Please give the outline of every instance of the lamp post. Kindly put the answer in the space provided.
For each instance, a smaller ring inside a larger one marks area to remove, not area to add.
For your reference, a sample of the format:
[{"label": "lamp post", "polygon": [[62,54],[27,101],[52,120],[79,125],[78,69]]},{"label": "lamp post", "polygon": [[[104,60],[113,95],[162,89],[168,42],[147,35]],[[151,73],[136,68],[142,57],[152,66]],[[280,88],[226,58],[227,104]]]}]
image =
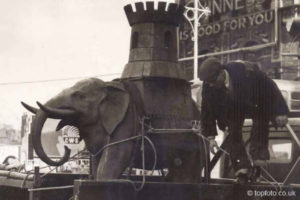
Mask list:
[{"label": "lamp post", "polygon": [[202,6],[199,0],[194,0],[194,5],[193,7],[185,6],[185,10],[184,15],[191,27],[193,32],[193,36],[192,40],[194,41],[193,49],[194,47],[194,83],[197,79],[198,81],[198,28],[200,25],[199,20],[200,20],[202,16],[206,16],[210,14],[210,11],[208,7],[206,7]]}]

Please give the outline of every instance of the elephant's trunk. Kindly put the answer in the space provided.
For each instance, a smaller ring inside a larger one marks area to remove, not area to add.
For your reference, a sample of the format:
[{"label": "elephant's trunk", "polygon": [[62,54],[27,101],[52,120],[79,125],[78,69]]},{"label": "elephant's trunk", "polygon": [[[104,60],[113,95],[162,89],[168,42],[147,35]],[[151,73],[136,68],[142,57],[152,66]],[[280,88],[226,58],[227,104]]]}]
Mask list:
[{"label": "elephant's trunk", "polygon": [[33,122],[32,131],[31,129],[32,134],[33,146],[35,150],[35,151],[42,161],[43,161],[47,164],[53,166],[59,166],[65,163],[69,159],[70,155],[70,149],[65,146],[65,151],[64,155],[60,160],[56,161],[51,160],[46,154],[42,146],[41,139],[41,134],[43,126],[45,122],[48,117],[47,113],[46,113],[42,110],[38,110],[36,114],[36,116]]}]

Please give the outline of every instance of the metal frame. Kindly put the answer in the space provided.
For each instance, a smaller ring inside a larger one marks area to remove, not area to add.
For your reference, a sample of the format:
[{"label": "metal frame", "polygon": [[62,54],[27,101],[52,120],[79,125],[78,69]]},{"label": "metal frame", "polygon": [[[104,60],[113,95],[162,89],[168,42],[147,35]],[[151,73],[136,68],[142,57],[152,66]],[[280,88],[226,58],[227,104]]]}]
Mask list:
[{"label": "metal frame", "polygon": [[[220,150],[218,150],[218,151],[212,159],[209,164],[209,171],[210,173],[223,154],[224,152]],[[299,156],[294,164],[291,168],[285,179],[282,183],[283,186],[287,185],[288,181],[288,180],[293,172],[297,167],[300,162],[300,156]],[[286,127],[288,130],[290,134],[300,149],[300,141],[298,137],[292,128],[290,124],[287,124]],[[230,138],[228,135],[224,140],[221,146],[221,148],[225,149],[226,150],[228,146],[229,144],[230,146]]]}]

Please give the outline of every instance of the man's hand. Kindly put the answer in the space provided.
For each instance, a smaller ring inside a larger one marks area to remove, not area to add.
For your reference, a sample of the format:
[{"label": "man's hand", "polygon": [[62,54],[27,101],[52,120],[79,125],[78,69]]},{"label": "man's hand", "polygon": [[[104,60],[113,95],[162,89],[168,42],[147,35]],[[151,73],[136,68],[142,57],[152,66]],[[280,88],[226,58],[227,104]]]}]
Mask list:
[{"label": "man's hand", "polygon": [[210,137],[208,138],[209,144],[209,146],[211,153],[216,154],[216,152],[219,148],[218,144],[216,143],[218,142],[216,142],[214,137]]},{"label": "man's hand", "polygon": [[284,127],[288,122],[288,120],[287,115],[279,115],[281,116],[276,116],[275,121],[276,121],[276,125],[279,127]]}]

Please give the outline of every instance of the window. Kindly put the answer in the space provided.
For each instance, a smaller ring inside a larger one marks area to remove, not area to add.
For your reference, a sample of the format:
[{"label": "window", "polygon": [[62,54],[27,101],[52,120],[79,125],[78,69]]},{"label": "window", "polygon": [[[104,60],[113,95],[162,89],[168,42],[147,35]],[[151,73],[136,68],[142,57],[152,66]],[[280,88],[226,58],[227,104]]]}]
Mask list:
[{"label": "window", "polygon": [[164,41],[164,47],[166,48],[170,48],[172,41],[172,36],[170,31],[166,31],[168,32],[165,32]]},{"label": "window", "polygon": [[291,161],[292,159],[292,144],[290,140],[286,139],[270,139],[269,142],[269,146],[270,158],[269,162],[276,163],[287,163]]},{"label": "window", "polygon": [[300,100],[300,92],[293,92],[291,93],[292,99],[296,100]]},{"label": "window", "polygon": [[131,45],[131,49],[137,48],[138,44],[139,37],[138,32],[134,32],[132,36]]}]

